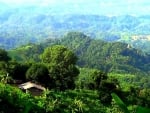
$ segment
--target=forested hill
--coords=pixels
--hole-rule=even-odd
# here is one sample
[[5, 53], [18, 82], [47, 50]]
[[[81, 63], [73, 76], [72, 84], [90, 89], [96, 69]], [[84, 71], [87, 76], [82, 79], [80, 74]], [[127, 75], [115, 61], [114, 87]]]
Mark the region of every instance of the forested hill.
[[40, 55], [46, 47], [53, 45], [64, 45], [75, 52], [77, 54], [78, 58], [78, 65], [82, 67], [95, 68], [100, 69], [106, 72], [128, 73], [137, 74], [148, 74], [150, 69], [150, 56], [145, 53], [141, 52], [143, 51], [138, 50], [127, 44], [118, 42], [109, 43], [98, 39], [93, 39], [79, 32], [71, 32], [67, 34], [62, 38], [60, 39], [50, 39], [38, 45], [32, 44], [26, 45], [9, 51], [10, 56], [14, 59], [18, 60], [19, 61], [32, 61], [34, 60], [39, 61], [40, 59]]
[[[150, 41], [149, 39], [150, 29], [149, 25], [150, 21], [150, 17], [149, 15], [145, 16], [135, 16], [131, 15], [113, 16], [101, 15], [79, 14], [67, 14], [62, 12], [60, 13], [59, 14], [57, 10], [55, 11], [48, 9], [50, 8], [36, 7], [30, 7], [14, 8], [10, 8], [10, 9], [4, 5], [2, 6], [6, 8], [5, 10], [1, 10], [0, 15], [0, 47], [7, 49], [18, 47], [21, 45], [29, 43], [29, 42], [34, 43], [40, 42], [48, 38], [59, 38], [63, 36], [66, 32], [71, 31], [80, 31], [92, 37], [97, 38], [103, 39], [107, 41], [124, 41], [128, 43], [132, 42], [131, 44], [142, 49], [147, 51], [150, 52], [149, 47]], [[135, 36], [137, 37], [136, 41], [134, 37]], [[143, 42], [143, 40], [144, 39], [140, 37], [145, 37]]]

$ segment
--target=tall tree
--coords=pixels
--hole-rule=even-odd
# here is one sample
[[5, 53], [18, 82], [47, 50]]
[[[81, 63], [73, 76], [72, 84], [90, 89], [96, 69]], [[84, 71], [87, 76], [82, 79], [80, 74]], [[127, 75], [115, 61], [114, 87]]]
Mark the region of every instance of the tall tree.
[[46, 66], [42, 64], [33, 64], [27, 71], [26, 75], [26, 79], [28, 80], [32, 80], [33, 81], [38, 82], [47, 86], [47, 85], [49, 81], [48, 70]]
[[77, 58], [75, 54], [71, 51], [65, 47], [60, 45], [54, 45], [56, 46], [49, 47], [45, 49], [43, 54], [41, 56], [42, 61], [48, 65], [48, 66], [50, 77], [53, 81], [52, 87], [59, 90], [71, 89], [75, 88], [75, 84], [74, 82], [75, 78], [79, 73], [79, 71], [75, 65], [77, 60]]
[[9, 74], [11, 74], [9, 75], [13, 77], [13, 79], [14, 79], [26, 81], [26, 79], [25, 75], [27, 71], [31, 64], [23, 63], [19, 63], [15, 61], [10, 61], [8, 65], [8, 69], [7, 69]]

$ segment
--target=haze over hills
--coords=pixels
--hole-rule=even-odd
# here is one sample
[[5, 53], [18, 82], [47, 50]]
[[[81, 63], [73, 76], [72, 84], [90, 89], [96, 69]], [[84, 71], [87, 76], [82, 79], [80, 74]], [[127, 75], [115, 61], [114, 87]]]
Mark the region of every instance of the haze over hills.
[[[144, 51], [150, 52], [149, 47], [150, 22], [149, 9], [149, 1], [141, 1], [141, 0], [137, 2], [134, 0], [132, 2], [126, 1], [126, 2], [115, 0], [103, 1], [97, 0], [94, 2], [89, 1], [91, 0], [83, 1], [84, 0], [73, 2], [75, 1], [67, 0], [63, 1], [53, 0], [49, 1], [45, 0], [44, 1], [38, 0], [37, 1], [33, 0], [27, 1], [23, 0], [19, 2], [15, 0], [11, 1], [5, 0], [1, 0], [0, 5], [0, 46], [4, 48], [9, 49], [17, 47], [21, 45], [29, 43], [40, 42], [48, 38], [59, 38], [63, 36], [67, 32], [74, 31], [78, 31], [83, 32], [88, 35], [94, 38], [99, 38], [103, 39], [107, 41], [120, 41], [124, 42], [129, 43], [135, 47], [139, 47], [140, 49], [144, 49]], [[145, 42], [140, 38], [145, 36]], [[145, 47], [145, 43], [146, 41], [146, 49]], [[135, 37], [137, 37], [135, 41]]]
[[56, 13], [64, 13], [75, 14], [73, 13], [80, 14], [88, 14], [105, 15], [125, 15], [129, 14], [139, 15], [145, 15], [149, 14], [149, 7], [150, 3], [149, 0], [128, 0], [124, 1], [116, 0], [93, 0], [95, 1], [89, 0], [78, 0], [74, 1], [70, 0], [33, 0], [1, 0], [1, 3], [6, 4], [11, 7], [21, 7], [21, 8], [26, 6], [39, 7], [47, 7], [52, 9], [55, 14], [54, 10], [55, 11], [60, 11]]

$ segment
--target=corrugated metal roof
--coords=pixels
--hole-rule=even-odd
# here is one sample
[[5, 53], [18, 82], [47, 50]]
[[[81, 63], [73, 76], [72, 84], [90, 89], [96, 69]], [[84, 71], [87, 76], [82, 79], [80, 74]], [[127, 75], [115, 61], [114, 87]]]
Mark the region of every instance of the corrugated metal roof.
[[38, 85], [34, 83], [30, 82], [26, 82], [26, 83], [21, 84], [20, 83], [19, 88], [26, 90], [34, 87], [35, 88], [42, 90], [45, 90], [45, 88], [40, 85]]

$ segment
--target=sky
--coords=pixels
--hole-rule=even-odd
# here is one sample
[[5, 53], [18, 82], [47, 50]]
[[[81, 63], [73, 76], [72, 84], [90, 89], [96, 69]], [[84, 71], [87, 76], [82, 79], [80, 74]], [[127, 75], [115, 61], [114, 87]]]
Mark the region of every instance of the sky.
[[78, 12], [80, 13], [84, 12], [83, 13], [98, 14], [114, 15], [118, 14], [122, 14], [139, 15], [144, 15], [149, 14], [150, 10], [150, 0], [0, 0], [0, 3], [2, 3], [2, 2], [7, 4], [13, 6], [31, 5], [39, 7], [39, 6], [50, 7], [55, 6], [60, 9], [65, 7], [65, 10], [70, 10], [70, 6], [72, 7], [72, 11], [78, 13]]

